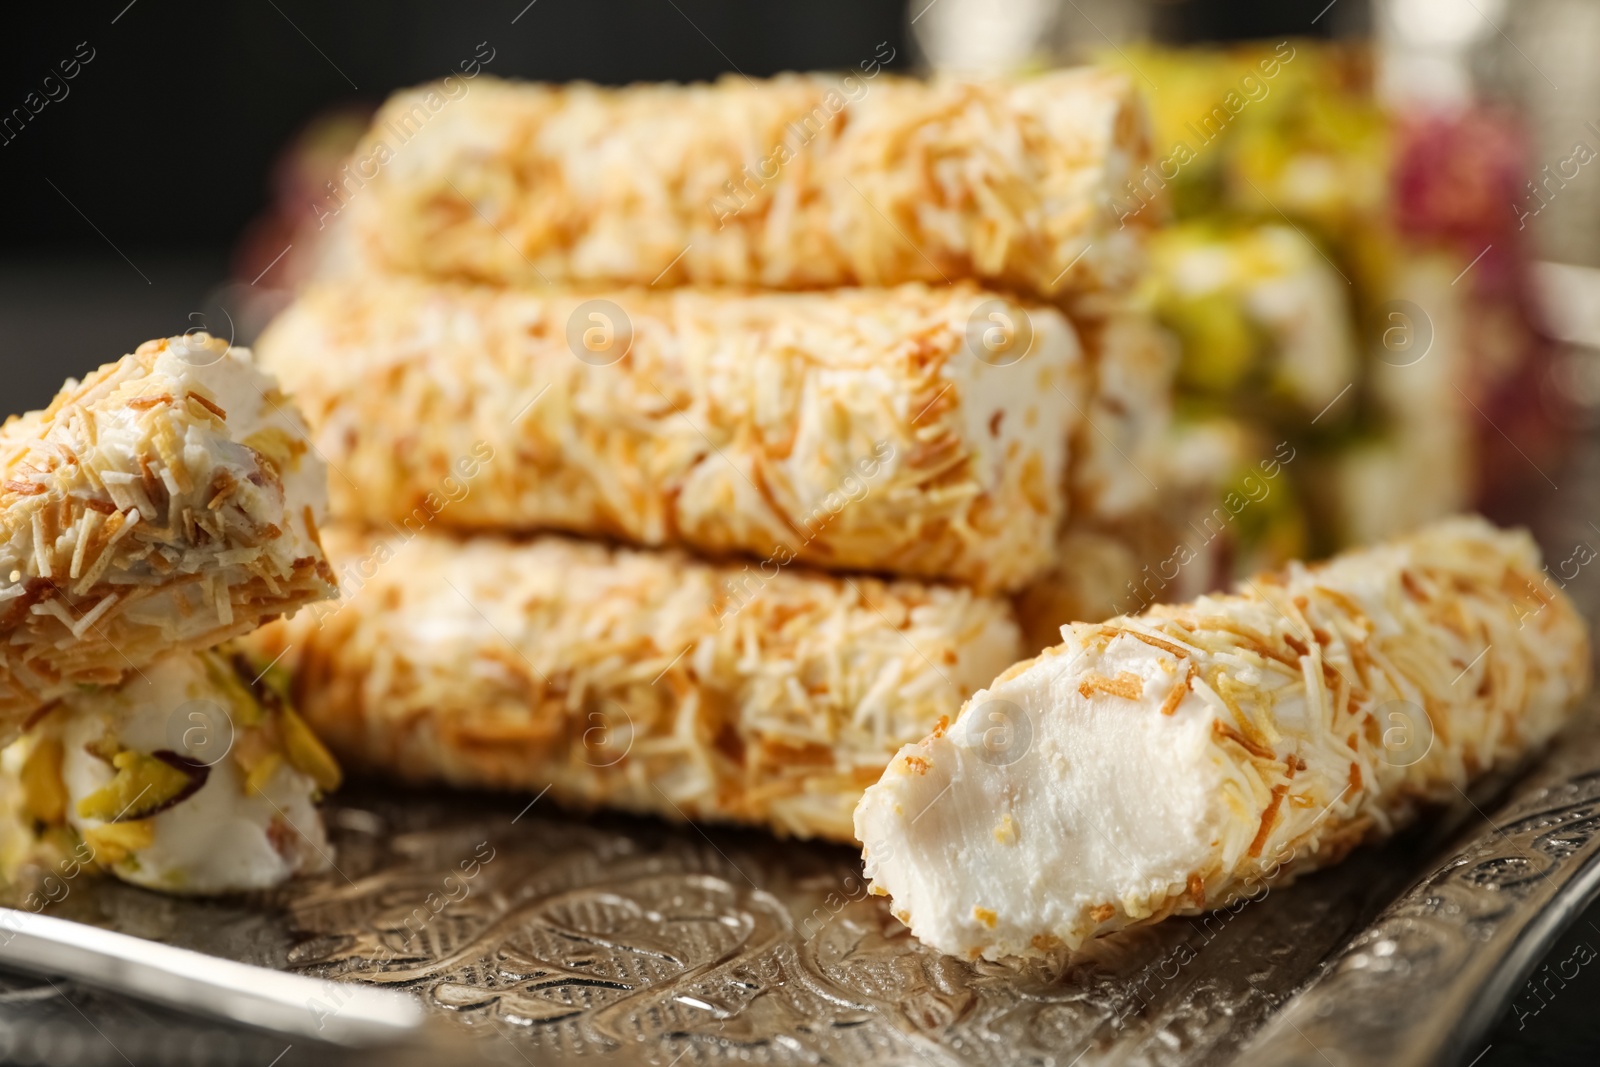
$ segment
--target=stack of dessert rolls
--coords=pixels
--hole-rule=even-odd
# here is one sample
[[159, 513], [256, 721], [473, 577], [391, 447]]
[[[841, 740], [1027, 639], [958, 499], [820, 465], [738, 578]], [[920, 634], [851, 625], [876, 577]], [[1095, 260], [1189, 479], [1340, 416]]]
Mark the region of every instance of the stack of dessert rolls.
[[1082, 602], [1131, 558], [1132, 531], [1155, 524], [1173, 359], [1161, 334], [1128, 303], [1149, 218], [1119, 221], [1109, 202], [1149, 154], [1140, 104], [1121, 76], [1082, 69], [992, 82], [813, 76], [613, 89], [475, 81], [463, 96], [425, 87], [389, 101], [353, 159], [344, 221], [358, 267], [304, 292], [260, 341], [263, 360], [296, 393], [330, 468], [332, 527], [323, 534], [345, 598], [251, 636], [256, 658], [285, 665], [307, 719], [346, 763], [415, 780], [541, 791], [564, 803], [768, 826], [782, 833], [852, 840], [851, 809], [901, 745], [927, 735], [1008, 665], [1052, 642], [1062, 622], [1116, 613], [1115, 602]]

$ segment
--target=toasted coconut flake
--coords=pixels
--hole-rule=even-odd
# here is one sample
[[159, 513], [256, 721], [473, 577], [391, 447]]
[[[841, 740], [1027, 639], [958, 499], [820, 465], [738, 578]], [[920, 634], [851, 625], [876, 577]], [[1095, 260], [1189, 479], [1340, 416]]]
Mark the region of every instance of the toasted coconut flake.
[[226, 411], [214, 402], [203, 395], [194, 391], [190, 391], [185, 394], [187, 400], [202, 407], [222, 421], [226, 421], [227, 415]]
[[128, 400], [126, 406], [130, 409], [138, 411], [153, 408], [160, 405], [173, 403], [173, 396], [169, 393], [158, 393], [138, 396]]
[[1085, 675], [1079, 684], [1079, 693], [1086, 698], [1091, 696], [1096, 692], [1104, 692], [1130, 700], [1137, 700], [1143, 695], [1143, 682], [1138, 676], [1127, 672], [1119, 672], [1114, 679], [1092, 672]]
[[92, 628], [120, 601], [120, 594], [110, 592], [71, 626], [72, 636], [76, 639], [80, 639]]
[[1187, 665], [1187, 669], [1170, 691], [1160, 708], [1161, 714], [1167, 716], [1174, 714], [1186, 694], [1192, 687], [1193, 682], [1198, 673], [1194, 663], [1191, 659]]

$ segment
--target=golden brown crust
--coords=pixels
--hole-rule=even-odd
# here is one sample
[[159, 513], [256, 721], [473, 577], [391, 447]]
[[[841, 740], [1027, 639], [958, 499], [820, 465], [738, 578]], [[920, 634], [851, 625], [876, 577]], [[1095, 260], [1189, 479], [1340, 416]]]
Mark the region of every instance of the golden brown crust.
[[[857, 810], [857, 829], [890, 864], [866, 855], [868, 873], [909, 915], [912, 928], [944, 952], [1039, 955], [1041, 939], [1073, 950], [1089, 938], [1171, 915], [1209, 910], [1338, 860], [1363, 841], [1380, 839], [1411, 820], [1426, 802], [1451, 802], [1486, 768], [1510, 766], [1551, 737], [1576, 710], [1590, 687], [1590, 642], [1584, 619], [1540, 564], [1538, 548], [1524, 531], [1501, 531], [1478, 519], [1457, 517], [1395, 541], [1243, 582], [1236, 592], [1064, 629], [1065, 643], [1005, 672], [967, 704], [948, 730], [903, 749]], [[946, 838], [904, 816], [954, 786], [956, 810], [970, 801], [959, 789], [1048, 794], [1049, 783], [1021, 776], [1038, 773], [1045, 751], [1065, 752], [1064, 775], [1095, 773], [1072, 763], [1073, 747], [1094, 730], [1093, 704], [1110, 699], [1138, 742], [1124, 753], [1129, 767], [1173, 761], [1180, 747], [1185, 778], [1199, 785], [1199, 799], [1174, 813], [1171, 840], [1162, 825], [1143, 827], [1153, 857], [1124, 884], [1081, 888], [1095, 868], [1075, 852], [1095, 845], [1045, 828], [1031, 843], [1044, 864], [1081, 863], [1090, 873], [1068, 882], [1043, 914], [1027, 891], [1011, 894], [1014, 907], [995, 908], [996, 924], [965, 921], [973, 901], [940, 897], [922, 878], [927, 864], [903, 860], [957, 849], [981, 867], [986, 832], [963, 825]], [[999, 783], [972, 761], [969, 716], [1000, 702], [1031, 703], [1029, 762], [1006, 763], [1019, 780]], [[1026, 886], [1035, 870], [1020, 866], [1005, 875]], [[1084, 779], [1068, 779], [1062, 792], [1085, 789]], [[1017, 816], [1026, 826], [1036, 807]]]

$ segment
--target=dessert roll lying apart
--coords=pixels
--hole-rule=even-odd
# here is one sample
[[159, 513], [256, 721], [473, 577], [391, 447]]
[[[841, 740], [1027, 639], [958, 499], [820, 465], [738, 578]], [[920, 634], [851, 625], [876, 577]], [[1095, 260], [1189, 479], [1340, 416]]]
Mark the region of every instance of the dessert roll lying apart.
[[62, 864], [93, 865], [132, 883], [169, 892], [202, 894], [270, 887], [293, 875], [324, 869], [332, 861], [315, 800], [339, 784], [340, 768], [285, 700], [281, 673], [263, 672], [253, 663], [227, 649], [197, 653], [175, 652], [157, 659], [121, 685], [74, 692], [51, 705], [25, 735], [0, 754], [0, 856], [7, 875], [14, 876], [28, 864], [47, 871]]
[[1387, 835], [1430, 801], [1449, 801], [1477, 774], [1523, 756], [1550, 737], [1573, 710], [1589, 684], [1590, 647], [1584, 622], [1543, 571], [1531, 537], [1458, 518], [1387, 544], [1243, 582], [1234, 593], [1063, 629], [1064, 644], [1012, 668], [968, 702], [955, 723], [902, 750], [855, 810], [855, 826], [875, 892], [892, 897], [894, 914], [935, 949], [970, 957], [1037, 956], [1074, 948], [1092, 936], [1171, 915], [1217, 908], [1265, 883], [1335, 861], [1360, 842]]

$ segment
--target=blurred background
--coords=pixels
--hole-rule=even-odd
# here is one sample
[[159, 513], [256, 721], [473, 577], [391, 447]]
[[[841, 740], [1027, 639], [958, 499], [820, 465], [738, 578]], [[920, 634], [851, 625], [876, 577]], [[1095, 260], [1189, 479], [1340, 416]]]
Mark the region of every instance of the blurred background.
[[[394, 89], [439, 77], [471, 61], [495, 76], [611, 83], [849, 67], [871, 54], [896, 71], [1014, 71], [1088, 60], [1126, 67], [1148, 93], [1156, 120], [1157, 159], [1179, 173], [1128, 190], [1127, 210], [1158, 185], [1172, 208], [1143, 300], [1182, 344], [1178, 414], [1206, 423], [1211, 449], [1244, 456], [1287, 435], [1315, 457], [1273, 514], [1257, 509], [1242, 565], [1360, 542], [1466, 504], [1513, 516], [1531, 494], [1555, 486], [1563, 435], [1586, 424], [1600, 391], [1590, 347], [1600, 345], [1599, 276], [1600, 182], [1579, 157], [1600, 148], [1600, 77], [1585, 50], [1600, 34], [1600, 4], [1585, 0], [1248, 0], [820, 0], [809, 4], [720, 0], [513, 0], [456, 5], [268, 0], [216, 6], [183, 0], [113, 0], [103, 3], [28, 7], [13, 14], [0, 97], [0, 187], [11, 210], [0, 236], [0, 351], [16, 410], [45, 403], [63, 377], [117, 356], [135, 339], [202, 327], [246, 343], [317, 263], [318, 207], [370, 111]], [[1177, 146], [1204, 151], [1193, 167], [1172, 160]]]
[[[1371, 539], [1436, 513], [1472, 506], [1516, 522], [1565, 482], [1570, 447], [1600, 412], [1600, 161], [1600, 0], [809, 0], [510, 0], [479, 3], [113, 0], [9, 10], [0, 78], [0, 187], [8, 215], [0, 234], [0, 359], [12, 412], [45, 404], [64, 378], [116, 357], [141, 340], [199, 327], [247, 343], [325, 253], [317, 209], [371, 111], [393, 90], [455, 72], [468, 60], [494, 76], [610, 83], [852, 67], [866, 55], [899, 72], [1012, 72], [1083, 61], [1125, 68], [1150, 99], [1160, 173], [1128, 189], [1120, 210], [1165, 212], [1142, 301], [1178, 342], [1178, 414], [1194, 448], [1249, 458], [1282, 437], [1311, 458], [1294, 468], [1295, 487], [1251, 512], [1239, 567]], [[1482, 1063], [1588, 1062], [1600, 1029], [1585, 1013], [1600, 989], [1599, 969], [1531, 1026], [1506, 1022]]]

